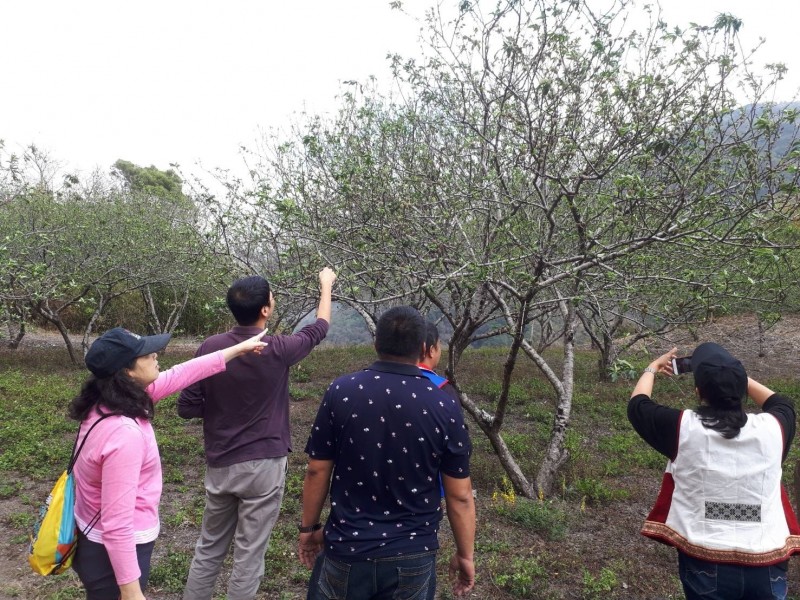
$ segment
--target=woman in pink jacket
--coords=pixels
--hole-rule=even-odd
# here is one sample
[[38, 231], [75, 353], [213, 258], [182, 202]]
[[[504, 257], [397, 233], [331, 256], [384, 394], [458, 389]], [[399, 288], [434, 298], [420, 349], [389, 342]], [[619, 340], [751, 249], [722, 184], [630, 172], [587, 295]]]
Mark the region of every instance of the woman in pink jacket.
[[70, 416], [81, 422], [79, 435], [83, 438], [96, 422], [74, 467], [77, 488], [75, 514], [79, 530], [79, 538], [73, 565], [85, 588], [88, 600], [142, 600], [149, 574], [151, 554], [159, 531], [158, 507], [162, 489], [162, 478], [160, 458], [151, 422], [156, 402], [199, 380], [225, 370], [227, 360], [249, 352], [259, 352], [266, 344], [260, 341], [265, 332], [235, 346], [182, 363], [164, 372], [159, 372], [156, 353], [166, 346], [171, 335], [139, 336], [120, 327], [107, 332], [93, 343], [86, 356], [86, 365], [92, 374], [70, 406]]

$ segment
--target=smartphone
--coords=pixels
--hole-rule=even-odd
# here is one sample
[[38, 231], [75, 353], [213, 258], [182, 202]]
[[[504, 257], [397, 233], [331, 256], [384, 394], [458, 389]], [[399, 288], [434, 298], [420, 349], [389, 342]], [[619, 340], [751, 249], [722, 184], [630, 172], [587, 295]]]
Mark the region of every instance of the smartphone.
[[686, 357], [677, 357], [672, 359], [672, 365], [674, 375], [679, 375], [692, 372], [691, 361], [691, 355]]

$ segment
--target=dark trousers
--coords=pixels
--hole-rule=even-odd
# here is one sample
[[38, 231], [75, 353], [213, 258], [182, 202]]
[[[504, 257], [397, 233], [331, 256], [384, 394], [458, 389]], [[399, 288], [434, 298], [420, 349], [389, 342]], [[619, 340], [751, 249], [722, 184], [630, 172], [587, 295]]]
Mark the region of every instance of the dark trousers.
[[684, 588], [686, 600], [785, 600], [787, 596], [787, 573], [788, 561], [775, 565], [762, 567], [715, 563], [693, 558], [679, 551], [679, 566], [680, 578]]
[[436, 588], [436, 551], [417, 554], [358, 561], [343, 561], [329, 557], [322, 553], [316, 560], [309, 584], [307, 600], [434, 600]]
[[[120, 592], [108, 554], [103, 544], [92, 542], [79, 531], [77, 549], [73, 560], [72, 567], [78, 575], [85, 589], [87, 600], [118, 600]], [[155, 541], [144, 544], [136, 545], [137, 558], [141, 574], [139, 579], [141, 588], [144, 592], [149, 578], [151, 558]]]

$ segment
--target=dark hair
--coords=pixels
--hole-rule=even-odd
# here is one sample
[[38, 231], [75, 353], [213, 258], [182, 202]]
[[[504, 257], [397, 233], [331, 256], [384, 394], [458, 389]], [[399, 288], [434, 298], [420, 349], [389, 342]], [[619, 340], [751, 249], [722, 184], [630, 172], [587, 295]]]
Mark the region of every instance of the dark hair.
[[723, 400], [711, 400], [704, 398], [707, 403], [698, 407], [696, 411], [704, 427], [714, 430], [720, 433], [724, 438], [729, 439], [735, 438], [747, 421], [747, 416], [742, 405], [741, 401], [734, 398]]
[[239, 325], [246, 326], [253, 325], [258, 321], [262, 307], [270, 305], [270, 286], [267, 280], [260, 276], [252, 276], [236, 280], [227, 291], [227, 305]]
[[426, 332], [425, 320], [417, 310], [410, 306], [399, 306], [390, 309], [383, 313], [377, 323], [375, 341], [375, 347], [379, 356], [392, 356], [417, 359], [420, 355]]
[[69, 407], [69, 417], [82, 422], [87, 417], [92, 408], [97, 406], [99, 414], [112, 414], [152, 420], [154, 412], [154, 406], [150, 395], [122, 369], [109, 377], [99, 378], [92, 375], [83, 385], [79, 395], [72, 400]]
[[440, 338], [439, 332], [437, 326], [432, 322], [426, 320], [425, 329], [425, 338], [424, 342], [427, 350], [433, 347], [439, 342]]

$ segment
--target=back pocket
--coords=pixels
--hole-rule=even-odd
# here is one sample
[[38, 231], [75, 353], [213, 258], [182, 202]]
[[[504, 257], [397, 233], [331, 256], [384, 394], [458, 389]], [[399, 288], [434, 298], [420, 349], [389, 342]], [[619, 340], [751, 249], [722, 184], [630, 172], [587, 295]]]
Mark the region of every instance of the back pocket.
[[435, 562], [431, 561], [421, 565], [412, 567], [398, 567], [398, 586], [392, 600], [422, 600], [427, 598], [429, 588], [431, 581], [431, 576]]
[[350, 565], [335, 561], [324, 555], [318, 584], [319, 590], [328, 600], [346, 600], [348, 584]]
[[683, 584], [698, 595], [704, 595], [714, 593], [717, 589], [717, 565], [704, 561], [694, 559], [685, 555], [680, 555], [680, 578]]

